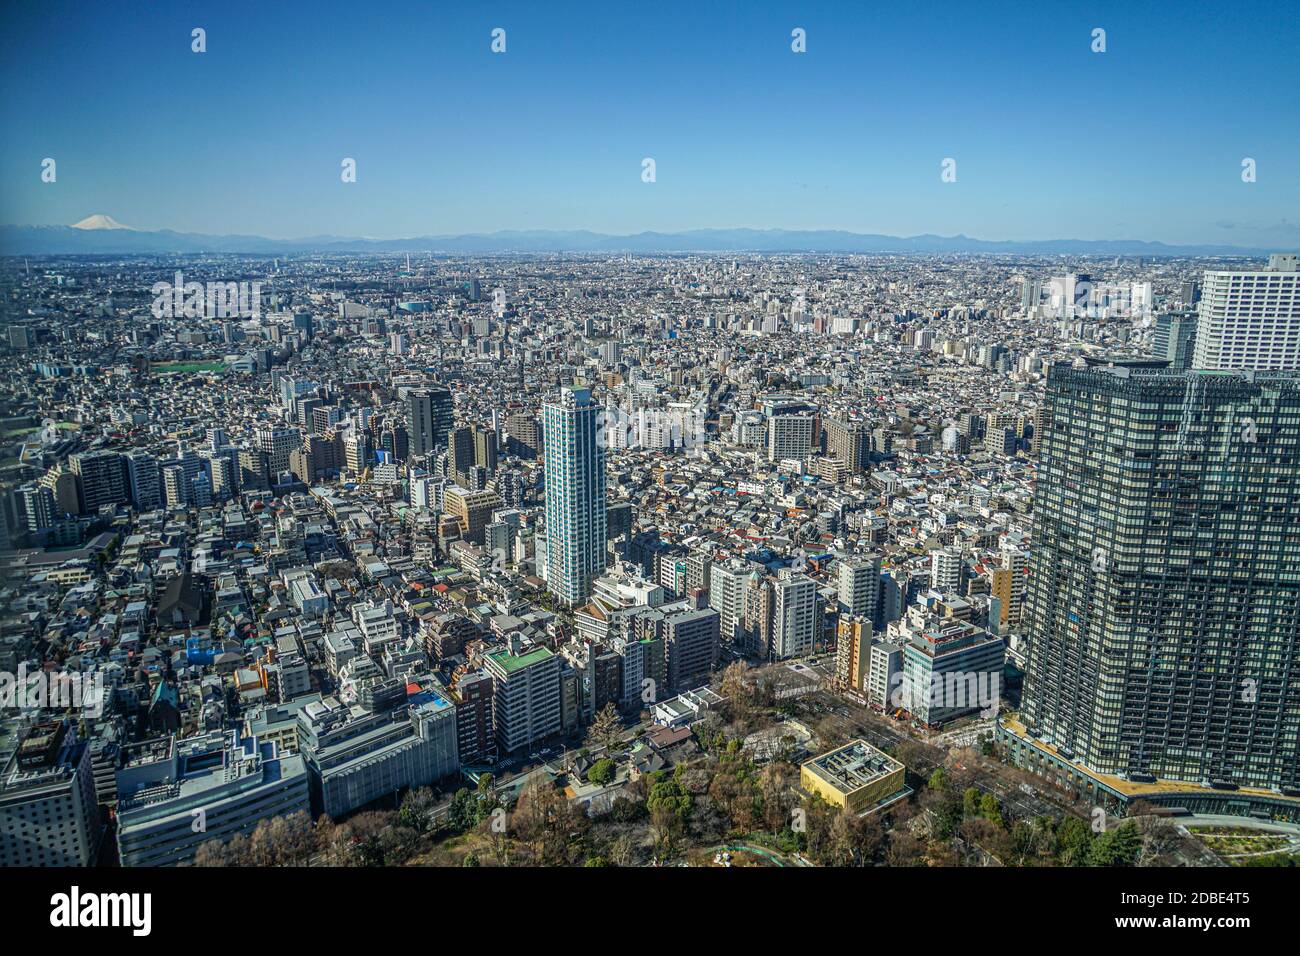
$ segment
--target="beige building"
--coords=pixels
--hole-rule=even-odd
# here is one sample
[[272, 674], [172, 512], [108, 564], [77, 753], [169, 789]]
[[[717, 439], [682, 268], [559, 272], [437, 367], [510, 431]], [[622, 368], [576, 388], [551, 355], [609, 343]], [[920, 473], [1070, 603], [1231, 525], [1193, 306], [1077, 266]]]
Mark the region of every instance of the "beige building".
[[828, 804], [860, 815], [882, 807], [909, 792], [904, 782], [905, 769], [903, 764], [858, 738], [837, 749], [806, 761], [801, 767], [800, 784], [803, 789], [818, 796]]
[[458, 485], [454, 485], [447, 488], [444, 493], [444, 506], [446, 514], [453, 516], [457, 520], [462, 538], [480, 546], [485, 543], [485, 526], [490, 522], [493, 511], [503, 507], [503, 499], [493, 490], [471, 491]]

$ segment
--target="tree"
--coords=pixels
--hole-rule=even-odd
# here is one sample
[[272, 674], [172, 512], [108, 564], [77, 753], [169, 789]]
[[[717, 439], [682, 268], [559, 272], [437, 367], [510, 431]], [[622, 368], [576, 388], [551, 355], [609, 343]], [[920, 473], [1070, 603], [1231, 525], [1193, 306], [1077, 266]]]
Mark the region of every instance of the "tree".
[[811, 799], [805, 801], [803, 805], [803, 830], [804, 844], [809, 856], [819, 863], [828, 862], [833, 858], [832, 835], [832, 827], [836, 814], [832, 807], [815, 794]]
[[1153, 815], [1137, 817], [1137, 823], [1143, 839], [1143, 849], [1139, 865], [1172, 865], [1171, 857], [1182, 841], [1175, 826], [1169, 819]]
[[1097, 837], [1090, 846], [1087, 855], [1087, 865], [1112, 867], [1119, 866], [1127, 867], [1135, 865], [1142, 848], [1142, 835], [1135, 821], [1126, 820], [1113, 830], [1109, 830]]
[[908, 866], [917, 866], [923, 863], [924, 846], [918, 838], [907, 830], [896, 830], [890, 832], [886, 861], [889, 866], [897, 867]]
[[908, 770], [919, 773], [921, 767], [933, 761], [928, 760], [925, 747], [917, 741], [909, 739], [904, 739], [897, 742], [893, 748], [893, 756], [906, 766]]
[[405, 795], [398, 813], [398, 822], [419, 834], [429, 833], [434, 827], [434, 815], [436, 808], [436, 800], [431, 788], [410, 789]]
[[1019, 865], [1023, 865], [1035, 858], [1038, 850], [1038, 841], [1034, 825], [1024, 820], [1017, 820], [1011, 827], [1009, 848], [1012, 858], [1009, 862]]
[[656, 781], [652, 783], [646, 803], [655, 837], [657, 853], [663, 857], [671, 856], [675, 852], [678, 838], [684, 830], [694, 801], [681, 785], [678, 777], [661, 778], [656, 774]]
[[609, 857], [614, 865], [620, 867], [632, 866], [636, 860], [636, 846], [634, 842], [629, 836], [624, 834], [617, 837], [612, 841], [609, 847]]
[[203, 867], [278, 866], [306, 865], [317, 845], [310, 817], [302, 811], [291, 815], [274, 817], [261, 820], [250, 834], [236, 834], [227, 842], [216, 839], [207, 841], [199, 847], [195, 857], [195, 865]]
[[791, 764], [780, 762], [771, 762], [759, 773], [757, 783], [762, 802], [764, 822], [769, 830], [778, 831], [788, 826], [790, 820], [795, 798], [792, 786], [794, 774]]
[[306, 863], [314, 849], [315, 843], [310, 817], [303, 811], [292, 815], [275, 817], [261, 821], [247, 842], [247, 865], [260, 866], [292, 866]]
[[935, 829], [934, 836], [941, 840], [949, 840], [956, 832], [964, 816], [964, 801], [953, 792], [941, 794], [940, 798], [932, 808], [935, 819]]
[[479, 803], [474, 794], [465, 788], [461, 788], [454, 794], [449, 807], [447, 821], [448, 825], [453, 831], [464, 833], [477, 825], [480, 819], [479, 812]]
[[684, 790], [677, 778], [669, 778], [657, 782], [652, 785], [647, 801], [647, 807], [652, 813], [657, 809], [665, 809], [683, 821], [688, 817], [692, 806], [692, 796]]
[[601, 747], [610, 752], [618, 742], [623, 730], [622, 719], [611, 701], [601, 711], [597, 713], [587, 732], [587, 740], [590, 745]]
[[723, 728], [723, 722], [717, 713], [713, 711], [706, 711], [703, 717], [695, 723], [691, 727], [698, 744], [703, 751], [710, 753], [714, 751], [725, 742], [725, 734]]
[[408, 859], [419, 845], [419, 836], [412, 828], [398, 824], [384, 827], [378, 835], [379, 853], [383, 866], [395, 866]]
[[1069, 816], [1062, 820], [1056, 831], [1056, 843], [1055, 850], [1057, 858], [1063, 865], [1082, 865], [1086, 862], [1093, 839], [1092, 833], [1086, 824], [1077, 817]]
[[211, 839], [201, 844], [197, 849], [194, 861], [194, 865], [198, 867], [224, 867], [232, 865], [230, 855], [227, 848], [227, 844], [218, 839]]
[[369, 867], [381, 867], [385, 865], [390, 848], [385, 836], [385, 831], [389, 829], [389, 821], [383, 813], [371, 811], [359, 814], [346, 822], [342, 827], [347, 842], [353, 849], [346, 865]]
[[613, 760], [606, 758], [594, 762], [587, 772], [587, 781], [598, 786], [606, 786], [614, 780], [617, 772], [617, 766]]
[[742, 661], [735, 661], [723, 669], [719, 686], [721, 695], [726, 698], [733, 717], [740, 722], [747, 720], [750, 715], [754, 701], [754, 686], [747, 676], [748, 666]]
[[852, 825], [851, 814], [845, 809], [831, 818], [826, 837], [826, 843], [822, 854], [827, 863], [834, 866], [843, 867], [851, 865], [854, 859], [854, 851], [852, 837]]
[[990, 793], [985, 793], [980, 800], [980, 815], [1000, 828], [1004, 826], [1004, 822], [1000, 804], [996, 797]]
[[549, 781], [535, 779], [524, 787], [512, 819], [512, 829], [517, 838], [527, 843], [535, 862], [545, 865], [569, 865], [577, 861], [570, 859], [570, 835], [580, 833], [587, 823], [586, 815], [572, 807], [564, 794]]
[[931, 789], [941, 791], [946, 789], [948, 785], [948, 780], [947, 775], [943, 767], [937, 767], [929, 778], [928, 785]]

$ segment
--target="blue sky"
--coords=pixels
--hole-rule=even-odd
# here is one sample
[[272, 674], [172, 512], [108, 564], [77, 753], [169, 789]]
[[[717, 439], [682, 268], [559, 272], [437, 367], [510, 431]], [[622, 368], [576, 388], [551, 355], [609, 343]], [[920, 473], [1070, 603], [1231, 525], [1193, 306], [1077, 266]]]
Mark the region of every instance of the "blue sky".
[[[840, 229], [891, 234], [958, 233], [989, 239], [1122, 238], [1300, 247], [1300, 3], [899, 3], [664, 2], [544, 3], [127, 2], [5, 3], [0, 17], [0, 222], [53, 225], [101, 212], [137, 228], [297, 237], [326, 233], [385, 237], [533, 228], [626, 232], [721, 227]], [[357, 183], [340, 182], [342, 158], [357, 159]], [[191, 30], [206, 28], [208, 52], [191, 53]], [[57, 183], [40, 182], [44, 157], [57, 159]], [[507, 53], [492, 54], [490, 31], [506, 29]], [[807, 30], [807, 53], [790, 51], [794, 27]], [[1257, 160], [1257, 182], [1241, 182], [1242, 158]], [[641, 182], [642, 158], [655, 158], [657, 182]], [[941, 162], [956, 159], [957, 182], [940, 182]], [[1106, 53], [1090, 50], [1094, 27], [1106, 29]]]

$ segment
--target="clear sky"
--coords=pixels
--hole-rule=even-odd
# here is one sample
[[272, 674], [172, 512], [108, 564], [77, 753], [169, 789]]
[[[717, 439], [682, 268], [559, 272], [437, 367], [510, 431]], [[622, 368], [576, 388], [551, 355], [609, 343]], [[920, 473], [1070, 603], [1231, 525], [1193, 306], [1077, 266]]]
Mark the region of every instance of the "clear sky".
[[[41, 0], [0, 6], [0, 223], [68, 224], [98, 212], [137, 228], [292, 237], [326, 234], [385, 237], [534, 228], [628, 232], [719, 227], [838, 229], [889, 234], [960, 233], [985, 239], [1135, 239], [1300, 247], [1300, 4], [1296, 0], [1079, 3], [1039, 2], [643, 2], [408, 3], [389, 0], [243, 3]], [[207, 29], [207, 53], [191, 53], [192, 28]], [[357, 160], [357, 183], [340, 182], [342, 158]], [[57, 161], [57, 183], [41, 183], [43, 158]], [[806, 29], [807, 53], [791, 52], [793, 28]], [[506, 29], [506, 53], [489, 50], [494, 27]], [[957, 182], [941, 183], [941, 162], [956, 159]], [[1242, 183], [1241, 162], [1256, 159], [1257, 182]], [[644, 157], [655, 158], [657, 182], [641, 182]], [[1106, 29], [1106, 53], [1091, 52], [1095, 27]]]

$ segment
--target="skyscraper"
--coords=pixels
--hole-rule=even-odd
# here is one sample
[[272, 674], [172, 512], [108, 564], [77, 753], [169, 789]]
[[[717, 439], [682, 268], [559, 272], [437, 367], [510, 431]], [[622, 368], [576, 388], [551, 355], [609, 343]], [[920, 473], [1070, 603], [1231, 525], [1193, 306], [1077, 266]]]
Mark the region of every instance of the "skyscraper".
[[1300, 375], [1288, 373], [1174, 373], [1145, 362], [1096, 364], [1088, 369], [1056, 364], [1049, 374], [1026, 617], [1029, 642], [1022, 717], [1025, 733], [1094, 771], [1276, 788], [1300, 786]]
[[1270, 255], [1267, 267], [1260, 271], [1214, 271], [1206, 273], [1199, 309], [1193, 367], [1211, 370], [1242, 369], [1300, 369], [1300, 274], [1295, 253]]
[[589, 594], [592, 581], [606, 566], [606, 488], [605, 451], [599, 429], [600, 408], [586, 388], [564, 387], [557, 401], [544, 404], [543, 411], [547, 581], [550, 591], [570, 606], [582, 603]]
[[451, 392], [443, 386], [411, 390], [407, 395], [407, 427], [410, 454], [417, 456], [430, 454], [437, 447], [445, 445], [453, 422], [453, 402]]
[[450, 430], [448, 440], [448, 471], [455, 480], [468, 483], [467, 477], [475, 464], [473, 429], [468, 425], [461, 425]]
[[1155, 357], [1168, 359], [1173, 369], [1179, 371], [1185, 370], [1191, 367], [1195, 346], [1197, 323], [1197, 314], [1193, 309], [1184, 311], [1164, 313], [1157, 316], [1152, 341], [1152, 353]]

